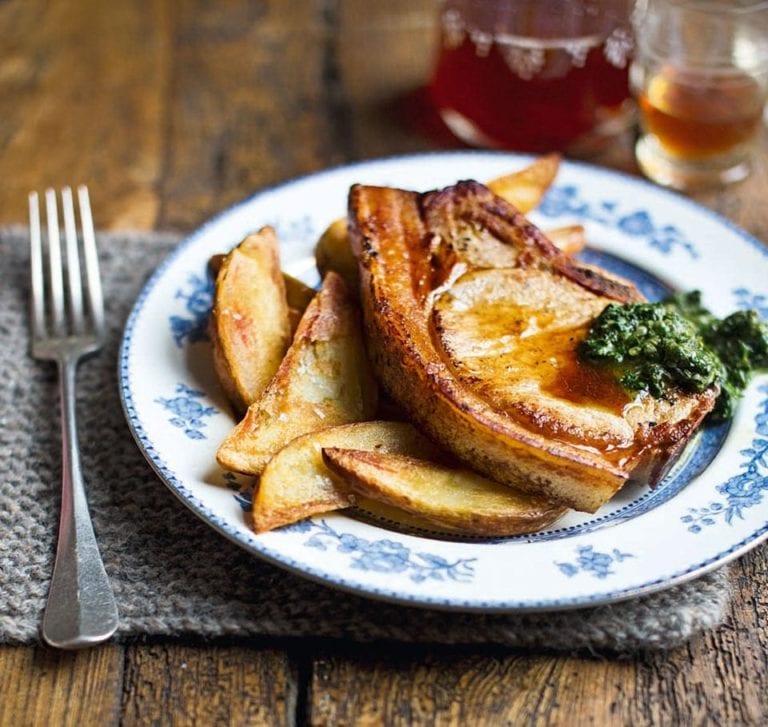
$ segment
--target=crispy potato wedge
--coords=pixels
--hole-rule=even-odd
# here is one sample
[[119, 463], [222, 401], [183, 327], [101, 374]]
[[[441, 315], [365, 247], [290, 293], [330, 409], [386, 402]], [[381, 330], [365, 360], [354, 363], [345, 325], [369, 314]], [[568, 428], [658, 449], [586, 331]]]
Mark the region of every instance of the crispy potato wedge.
[[[283, 272], [283, 277], [286, 295], [291, 333], [293, 335], [306, 308], [316, 291], [301, 281]], [[226, 254], [214, 254], [209, 260], [208, 265], [212, 276], [216, 278], [227, 256]]]
[[329, 469], [343, 479], [353, 491], [414, 514], [427, 521], [463, 534], [481, 536], [508, 536], [534, 532], [552, 523], [566, 511], [562, 506], [555, 505], [543, 499], [521, 493], [463, 468], [452, 468], [397, 453], [323, 447], [323, 460]]
[[493, 192], [507, 201], [524, 214], [532, 210], [537, 206], [557, 175], [560, 163], [560, 154], [549, 154], [538, 158], [526, 168], [494, 179], [485, 183]]
[[291, 523], [312, 515], [347, 507], [354, 503], [356, 498], [347, 487], [341, 487], [323, 463], [322, 452], [323, 447], [348, 447], [360, 450], [383, 452], [396, 452], [413, 456], [432, 457], [437, 455], [437, 448], [411, 425], [403, 422], [372, 421], [333, 427], [310, 433], [293, 440], [273, 457], [264, 469], [254, 496], [252, 522], [255, 532], [262, 532]]
[[[302, 314], [317, 291], [301, 281], [286, 273], [282, 273], [283, 277], [286, 295], [286, 300], [289, 308], [297, 310], [301, 314]], [[214, 278], [217, 277], [222, 266], [227, 257], [226, 254], [219, 253], [211, 256], [208, 263], [209, 269]]]
[[546, 230], [544, 233], [553, 244], [563, 252], [569, 255], [575, 255], [586, 247], [586, 235], [585, 228], [581, 225], [570, 225]]
[[255, 475], [261, 473], [271, 457], [294, 438], [312, 431], [332, 426], [370, 419], [376, 410], [377, 384], [370, 373], [363, 342], [359, 314], [342, 279], [332, 271], [326, 276], [321, 289], [311, 302], [301, 320], [292, 344], [262, 397], [250, 406], [245, 416], [219, 447], [216, 460], [225, 469]]
[[241, 413], [252, 403], [258, 399], [277, 370], [290, 344], [291, 330], [284, 280], [280, 268], [278, 242], [273, 228], [265, 227], [256, 233], [248, 236], [223, 259], [217, 274], [213, 309], [209, 321], [215, 371], [224, 390], [236, 412]]
[[317, 291], [300, 280], [286, 273], [283, 273], [287, 304], [302, 315], [314, 297]]
[[359, 285], [358, 263], [352, 253], [349, 241], [346, 218], [340, 218], [331, 223], [316, 243], [315, 254], [317, 268], [322, 278], [328, 271], [333, 270], [343, 278], [351, 290], [357, 292]]
[[[462, 530], [450, 527], [443, 524], [439, 525], [415, 514], [381, 501], [355, 493], [355, 509], [358, 514], [378, 524], [393, 524], [398, 530], [405, 531], [411, 530], [424, 531], [445, 535], [454, 535], [463, 536], [467, 535]], [[333, 475], [337, 482], [342, 481], [338, 474]], [[348, 485], [339, 485], [344, 487], [348, 489]]]

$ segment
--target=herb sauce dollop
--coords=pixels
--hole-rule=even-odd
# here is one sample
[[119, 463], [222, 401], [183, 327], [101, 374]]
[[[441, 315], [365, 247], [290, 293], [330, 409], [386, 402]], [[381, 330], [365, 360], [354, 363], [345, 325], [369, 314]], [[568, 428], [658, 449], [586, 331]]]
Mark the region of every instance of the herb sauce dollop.
[[675, 295], [659, 303], [609, 304], [595, 320], [580, 348], [580, 356], [588, 362], [611, 367], [623, 387], [630, 392], [646, 391], [655, 397], [666, 398], [675, 387], [691, 392], [702, 392], [717, 383], [720, 387], [720, 395], [710, 418], [716, 422], [732, 417], [736, 405], [755, 369], [768, 368], [768, 324], [762, 321], [755, 310], [740, 310], [720, 320], [702, 305], [699, 290]]

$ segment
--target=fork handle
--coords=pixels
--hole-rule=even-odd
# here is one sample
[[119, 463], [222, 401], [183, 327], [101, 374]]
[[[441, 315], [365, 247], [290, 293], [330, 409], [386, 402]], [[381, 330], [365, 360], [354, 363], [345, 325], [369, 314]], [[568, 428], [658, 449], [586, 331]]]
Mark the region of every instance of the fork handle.
[[118, 626], [118, 614], [115, 599], [100, 554], [89, 514], [81, 470], [77, 435], [75, 385], [77, 358], [68, 357], [59, 360], [62, 437], [62, 494], [60, 522], [56, 558], [42, 624], [42, 636], [49, 645], [64, 649], [75, 649], [97, 644], [109, 638]]

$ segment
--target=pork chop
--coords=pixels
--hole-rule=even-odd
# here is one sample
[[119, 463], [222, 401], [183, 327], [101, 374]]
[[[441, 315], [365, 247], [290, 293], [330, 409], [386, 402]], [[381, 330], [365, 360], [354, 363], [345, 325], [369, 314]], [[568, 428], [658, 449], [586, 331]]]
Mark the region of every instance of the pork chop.
[[633, 285], [592, 266], [584, 265], [558, 250], [526, 217], [478, 182], [467, 181], [426, 195], [392, 188], [355, 185], [350, 192], [349, 214], [352, 248], [359, 262], [367, 342], [372, 363], [385, 390], [428, 434], [473, 467], [496, 480], [583, 511], [593, 512], [631, 478], [657, 483], [716, 401], [716, 388], [697, 395], [674, 390], [663, 400], [644, 394], [630, 397], [609, 372], [580, 360], [577, 349], [594, 319], [609, 302], [629, 303], [644, 300]]

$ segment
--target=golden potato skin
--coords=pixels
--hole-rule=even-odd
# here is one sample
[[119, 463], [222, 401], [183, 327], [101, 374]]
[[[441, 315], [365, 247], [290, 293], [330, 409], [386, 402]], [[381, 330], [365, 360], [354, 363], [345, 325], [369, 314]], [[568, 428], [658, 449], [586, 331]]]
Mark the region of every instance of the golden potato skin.
[[264, 532], [318, 514], [344, 508], [357, 503], [358, 498], [331, 473], [323, 462], [322, 451], [324, 447], [349, 447], [359, 450], [398, 453], [421, 457], [437, 456], [438, 449], [411, 425], [404, 422], [372, 421], [332, 427], [306, 434], [293, 440], [276, 454], [265, 467], [256, 489], [253, 501], [252, 521], [255, 532]]
[[468, 469], [447, 466], [400, 453], [346, 449], [338, 447], [323, 447], [322, 453], [325, 464], [356, 492], [418, 516], [428, 522], [459, 535], [494, 537], [518, 535], [537, 531], [549, 525], [565, 513], [565, 508], [492, 481]]
[[272, 380], [260, 398], [249, 407], [245, 415], [217, 450], [217, 462], [225, 469], [253, 475], [260, 474], [273, 455], [295, 438], [311, 431], [372, 418], [376, 408], [377, 385], [371, 374], [364, 346], [358, 310], [341, 278], [331, 271], [326, 277], [320, 290], [305, 311], [290, 347]]
[[289, 308], [297, 311], [301, 316], [311, 301], [314, 297], [317, 291], [300, 280], [283, 272], [283, 277], [286, 295], [286, 301]]
[[[291, 334], [293, 335], [306, 308], [316, 291], [301, 281], [283, 272], [283, 279], [285, 290]], [[215, 254], [209, 259], [208, 268], [214, 279], [218, 277], [219, 272], [227, 257], [225, 254]]]
[[347, 226], [347, 217], [336, 220], [329, 225], [318, 240], [315, 250], [315, 256], [317, 268], [322, 279], [329, 271], [334, 271], [344, 279], [350, 289], [356, 296], [359, 286], [358, 264], [351, 249]]
[[520, 170], [496, 178], [487, 182], [487, 187], [521, 212], [525, 214], [537, 207], [544, 195], [556, 178], [559, 168], [561, 159], [560, 155], [554, 153], [539, 157], [528, 166]]
[[586, 247], [586, 232], [583, 226], [578, 224], [549, 229], [544, 232], [549, 240], [559, 249], [564, 253], [568, 255], [575, 255]]
[[246, 238], [223, 259], [219, 259], [213, 308], [209, 321], [215, 371], [222, 386], [236, 413], [241, 413], [260, 396], [277, 370], [291, 340], [291, 329], [284, 280], [280, 267], [279, 246], [274, 230], [270, 227], [265, 227]]

